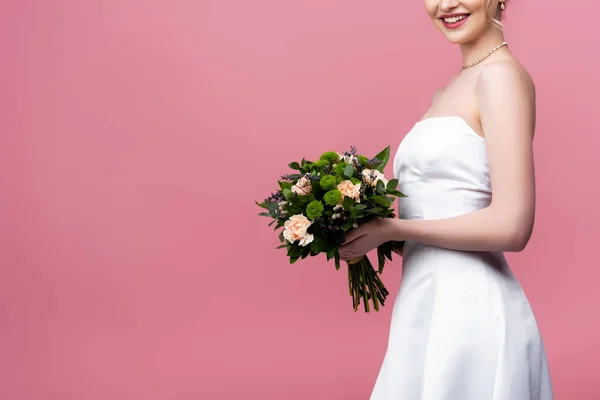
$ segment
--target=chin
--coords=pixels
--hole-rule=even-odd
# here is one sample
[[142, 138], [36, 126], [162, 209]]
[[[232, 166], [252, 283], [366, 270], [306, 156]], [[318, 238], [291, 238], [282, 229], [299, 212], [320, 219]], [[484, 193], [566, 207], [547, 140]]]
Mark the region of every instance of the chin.
[[473, 42], [476, 36], [477, 35], [472, 35], [450, 34], [445, 34], [446, 39], [451, 43], [456, 44], [463, 44]]

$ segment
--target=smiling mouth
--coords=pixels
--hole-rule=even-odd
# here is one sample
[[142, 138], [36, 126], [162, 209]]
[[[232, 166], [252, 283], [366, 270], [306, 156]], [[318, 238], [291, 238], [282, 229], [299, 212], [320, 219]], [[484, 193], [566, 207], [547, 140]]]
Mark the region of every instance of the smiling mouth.
[[470, 14], [464, 14], [462, 15], [444, 18], [439, 18], [443, 21], [449, 24], [452, 24], [457, 23], [467, 18]]

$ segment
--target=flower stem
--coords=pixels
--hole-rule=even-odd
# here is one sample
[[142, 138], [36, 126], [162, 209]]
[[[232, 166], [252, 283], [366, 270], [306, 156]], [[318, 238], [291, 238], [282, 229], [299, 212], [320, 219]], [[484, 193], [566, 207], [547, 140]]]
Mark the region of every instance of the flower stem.
[[384, 306], [386, 297], [389, 293], [380, 278], [378, 273], [373, 267], [368, 257], [362, 256], [348, 261], [348, 273], [349, 291], [352, 298], [354, 311], [358, 311], [357, 310], [362, 298], [364, 305], [365, 312], [370, 312], [371, 308], [369, 302], [372, 301], [374, 310], [379, 312], [380, 304]]

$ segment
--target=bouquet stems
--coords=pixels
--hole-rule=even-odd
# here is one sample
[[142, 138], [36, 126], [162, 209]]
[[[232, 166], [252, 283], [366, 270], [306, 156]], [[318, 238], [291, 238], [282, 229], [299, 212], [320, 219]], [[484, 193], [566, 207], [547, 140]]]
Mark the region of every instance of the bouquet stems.
[[373, 308], [379, 312], [379, 304], [384, 305], [386, 297], [389, 293], [385, 287], [378, 274], [373, 267], [367, 256], [361, 256], [347, 261], [348, 267], [349, 289], [353, 302], [354, 311], [356, 312], [360, 303], [362, 297], [365, 310], [365, 312], [370, 312], [370, 304], [369, 300], [372, 300]]

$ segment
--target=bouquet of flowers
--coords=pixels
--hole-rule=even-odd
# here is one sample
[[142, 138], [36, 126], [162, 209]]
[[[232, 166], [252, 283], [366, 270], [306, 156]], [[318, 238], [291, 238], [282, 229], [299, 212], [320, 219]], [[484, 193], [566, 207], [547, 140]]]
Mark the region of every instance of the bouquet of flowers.
[[[392, 206], [395, 197], [406, 197], [397, 190], [398, 179], [387, 180], [382, 173], [389, 159], [390, 151], [389, 145], [372, 159], [359, 155], [353, 146], [350, 151], [341, 153], [330, 151], [323, 153], [316, 162], [304, 160], [290, 163], [289, 167], [297, 173], [283, 175], [278, 182], [279, 189], [258, 205], [268, 211], [258, 214], [273, 219], [269, 225], [276, 224], [274, 229], [284, 228], [279, 237], [283, 244], [277, 248], [286, 248], [290, 263], [294, 263], [299, 259], [324, 253], [328, 261], [334, 259], [336, 269], [340, 270], [340, 259], [338, 248], [344, 241], [344, 233], [373, 218], [395, 218]], [[392, 252], [401, 250], [404, 242], [389, 241], [377, 247], [379, 267], [377, 272], [366, 255], [347, 261], [349, 288], [355, 312], [363, 298], [365, 313], [370, 311], [370, 300], [375, 310], [379, 312], [379, 304], [384, 305], [388, 293], [379, 276], [383, 271], [386, 259], [392, 260]]]

